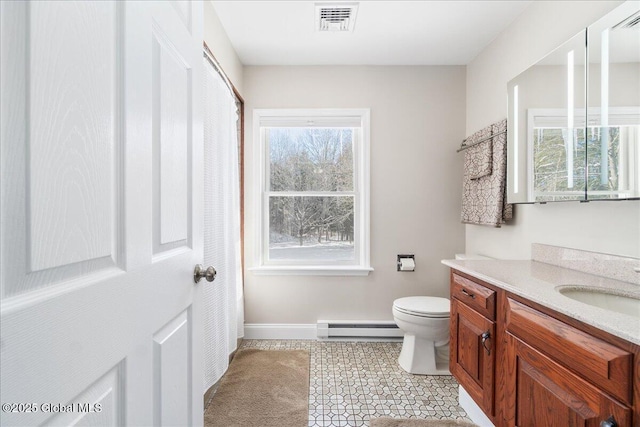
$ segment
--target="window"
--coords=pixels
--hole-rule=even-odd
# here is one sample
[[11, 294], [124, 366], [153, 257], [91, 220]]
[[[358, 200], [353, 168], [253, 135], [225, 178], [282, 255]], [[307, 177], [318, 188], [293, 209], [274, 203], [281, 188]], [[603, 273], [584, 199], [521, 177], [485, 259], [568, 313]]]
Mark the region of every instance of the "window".
[[256, 267], [251, 270], [259, 274], [365, 275], [370, 272], [369, 255], [369, 110], [254, 110], [254, 136], [258, 163], [256, 188], [259, 215], [255, 224], [260, 236], [256, 252]]
[[610, 109], [607, 115], [607, 127], [601, 124], [601, 110], [597, 108], [590, 108], [589, 122], [585, 124], [584, 109], [575, 111], [576, 127], [572, 129], [567, 127], [567, 117], [566, 110], [556, 109], [528, 109], [529, 157], [532, 161], [530, 165], [530, 174], [533, 178], [529, 184], [536, 201], [571, 200], [583, 200], [587, 192], [590, 200], [602, 199], [629, 198], [636, 192], [640, 181], [636, 173], [640, 159], [640, 126], [637, 125], [640, 112], [637, 107], [616, 107]]
[[574, 112], [575, 127], [568, 127], [567, 109], [528, 109], [529, 157], [532, 161], [530, 168], [532, 180], [528, 183], [530, 194], [534, 194], [536, 202], [571, 200], [581, 200], [585, 198], [586, 154], [587, 147], [584, 132], [584, 110], [578, 110]]

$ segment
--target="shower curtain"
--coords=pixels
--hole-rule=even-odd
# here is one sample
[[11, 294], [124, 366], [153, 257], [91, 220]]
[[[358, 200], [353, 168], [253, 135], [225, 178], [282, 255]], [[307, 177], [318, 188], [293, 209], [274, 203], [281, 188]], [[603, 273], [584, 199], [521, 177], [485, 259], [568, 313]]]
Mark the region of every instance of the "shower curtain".
[[205, 214], [204, 233], [204, 266], [213, 265], [218, 272], [214, 283], [204, 285], [204, 392], [219, 380], [228, 367], [229, 354], [236, 349], [238, 337], [243, 336], [243, 325], [244, 321], [240, 248], [240, 192], [238, 146], [238, 112], [235, 97], [221, 76], [204, 57], [205, 78], [204, 97], [204, 156], [205, 164], [204, 175], [205, 183], [204, 210]]

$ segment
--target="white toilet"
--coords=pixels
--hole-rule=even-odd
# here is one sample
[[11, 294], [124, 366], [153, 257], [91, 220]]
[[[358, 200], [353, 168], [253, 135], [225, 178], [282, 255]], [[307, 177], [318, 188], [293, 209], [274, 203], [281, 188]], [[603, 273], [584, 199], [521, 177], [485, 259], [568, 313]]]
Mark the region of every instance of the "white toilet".
[[[401, 367], [406, 371], [413, 374], [432, 375], [450, 375], [449, 367], [449, 336], [450, 300], [446, 298], [422, 296], [413, 296], [396, 299], [393, 305], [393, 314], [396, 324], [404, 333], [404, 339], [401, 353], [398, 360]], [[460, 260], [481, 260], [493, 259], [485, 256], [473, 254], [456, 254], [455, 259]]]
[[450, 375], [448, 367], [448, 357], [450, 302], [447, 298], [420, 296], [413, 296], [396, 299], [393, 305], [393, 314], [395, 322], [404, 333], [404, 339], [402, 349], [398, 360], [401, 367], [406, 371], [413, 374], [432, 375]]

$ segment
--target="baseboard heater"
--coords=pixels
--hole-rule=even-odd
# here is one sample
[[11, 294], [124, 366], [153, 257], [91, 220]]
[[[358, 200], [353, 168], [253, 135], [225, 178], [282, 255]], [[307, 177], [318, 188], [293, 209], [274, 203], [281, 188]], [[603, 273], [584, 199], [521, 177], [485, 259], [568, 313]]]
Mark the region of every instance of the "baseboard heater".
[[403, 338], [403, 333], [393, 321], [337, 321], [319, 320], [317, 323], [317, 335], [319, 339], [342, 338], [368, 338], [372, 339], [377, 338]]

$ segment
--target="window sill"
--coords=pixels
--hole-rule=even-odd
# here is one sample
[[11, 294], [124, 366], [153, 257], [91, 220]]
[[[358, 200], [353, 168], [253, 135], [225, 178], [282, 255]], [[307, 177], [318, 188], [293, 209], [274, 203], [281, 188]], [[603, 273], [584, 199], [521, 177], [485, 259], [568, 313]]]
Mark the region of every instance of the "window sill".
[[294, 275], [317, 276], [368, 276], [374, 269], [370, 267], [354, 266], [262, 266], [260, 267], [248, 268], [254, 275]]

